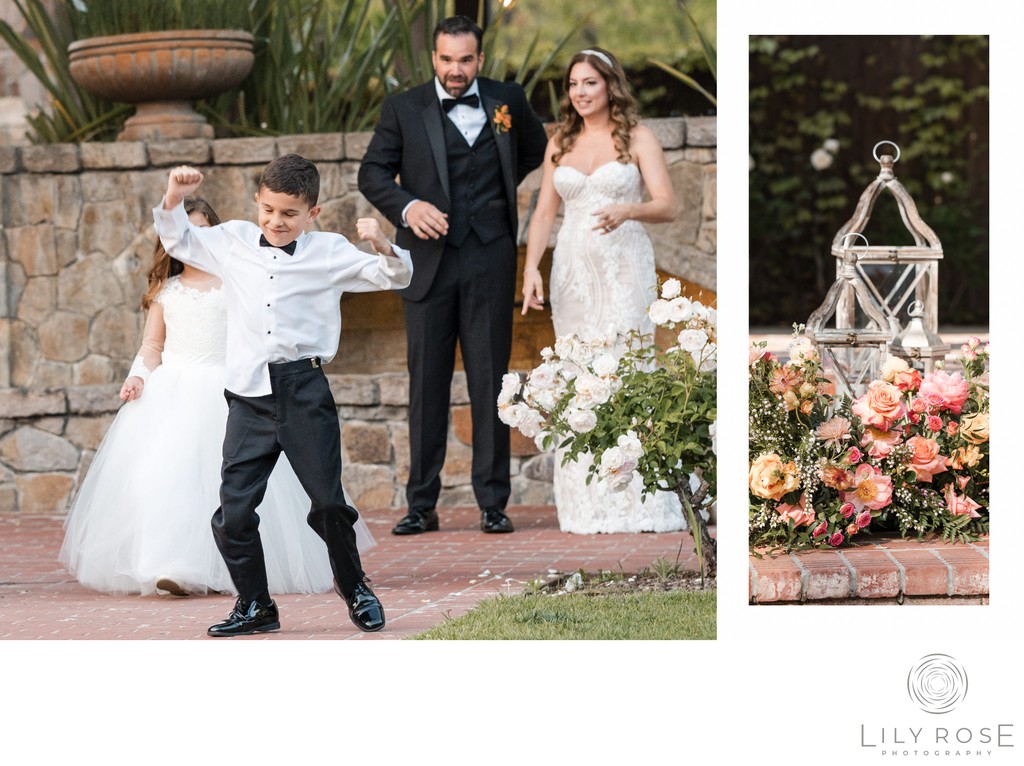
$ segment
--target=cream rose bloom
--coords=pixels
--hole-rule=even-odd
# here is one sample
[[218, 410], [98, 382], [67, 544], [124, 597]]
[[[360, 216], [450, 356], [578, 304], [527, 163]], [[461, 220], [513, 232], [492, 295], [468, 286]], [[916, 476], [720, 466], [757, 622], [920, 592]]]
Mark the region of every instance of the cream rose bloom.
[[905, 372], [910, 370], [908, 363], [900, 357], [890, 356], [883, 364], [881, 370], [881, 378], [887, 382], [892, 383], [899, 372]]
[[661, 293], [661, 297], [667, 300], [671, 300], [677, 297], [681, 294], [681, 283], [678, 279], [670, 278], [663, 283]]

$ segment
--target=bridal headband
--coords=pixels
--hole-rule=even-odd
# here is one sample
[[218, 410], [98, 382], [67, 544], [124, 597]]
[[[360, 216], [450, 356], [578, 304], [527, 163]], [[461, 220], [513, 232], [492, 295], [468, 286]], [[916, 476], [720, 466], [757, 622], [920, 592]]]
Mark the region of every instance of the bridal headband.
[[586, 54], [594, 56], [598, 58], [611, 68], [615, 68], [614, 64], [608, 56], [602, 52], [591, 49], [586, 49], [579, 52], [582, 54]]

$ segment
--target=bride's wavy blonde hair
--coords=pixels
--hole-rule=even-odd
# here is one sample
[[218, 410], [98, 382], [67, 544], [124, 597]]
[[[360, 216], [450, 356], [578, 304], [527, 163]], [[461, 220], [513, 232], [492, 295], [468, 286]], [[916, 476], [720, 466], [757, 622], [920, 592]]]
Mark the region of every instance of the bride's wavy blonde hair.
[[627, 163], [631, 160], [630, 149], [631, 130], [638, 124], [637, 102], [631, 91], [625, 73], [617, 59], [609, 51], [594, 47], [575, 54], [570, 61], [563, 78], [563, 94], [560, 106], [560, 117], [555, 133], [556, 150], [551, 159], [556, 166], [564, 155], [570, 152], [583, 126], [583, 121], [569, 99], [569, 82], [572, 69], [577, 63], [584, 62], [595, 68], [605, 81], [608, 98], [609, 116], [613, 126], [612, 134], [619, 162]]
[[[147, 272], [147, 289], [142, 298], [140, 304], [141, 309], [148, 310], [154, 300], [168, 279], [183, 272], [184, 267], [182, 263], [168, 254], [158, 237], [155, 245], [152, 264]], [[219, 225], [221, 221], [211, 206], [204, 198], [197, 196], [185, 197], [183, 202], [186, 214], [198, 211], [205, 217], [211, 226]]]

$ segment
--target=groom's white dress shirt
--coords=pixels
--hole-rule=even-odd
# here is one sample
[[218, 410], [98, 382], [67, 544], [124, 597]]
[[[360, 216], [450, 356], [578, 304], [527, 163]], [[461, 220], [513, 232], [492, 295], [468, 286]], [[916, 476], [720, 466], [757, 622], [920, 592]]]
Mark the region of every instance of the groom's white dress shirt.
[[268, 364], [298, 360], [317, 356], [328, 363], [337, 353], [341, 329], [340, 298], [343, 292], [367, 292], [408, 287], [413, 267], [408, 251], [393, 245], [397, 258], [362, 251], [338, 233], [314, 232], [299, 235], [293, 256], [276, 247], [260, 246], [260, 228], [252, 222], [231, 220], [214, 227], [198, 227], [190, 224], [182, 203], [167, 211], [161, 204], [152, 210], [157, 232], [168, 254], [222, 279], [227, 317], [226, 388], [237, 395], [253, 397], [272, 394]]

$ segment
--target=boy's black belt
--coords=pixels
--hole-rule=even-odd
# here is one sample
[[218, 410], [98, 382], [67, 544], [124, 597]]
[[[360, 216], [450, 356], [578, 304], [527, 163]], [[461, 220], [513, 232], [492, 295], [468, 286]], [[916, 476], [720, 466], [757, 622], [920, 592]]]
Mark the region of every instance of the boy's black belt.
[[320, 357], [316, 356], [289, 362], [273, 363], [269, 364], [270, 373], [279, 375], [305, 371], [313, 369], [320, 368], [322, 363]]

